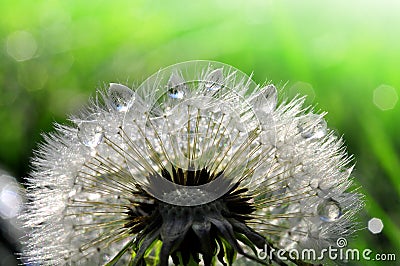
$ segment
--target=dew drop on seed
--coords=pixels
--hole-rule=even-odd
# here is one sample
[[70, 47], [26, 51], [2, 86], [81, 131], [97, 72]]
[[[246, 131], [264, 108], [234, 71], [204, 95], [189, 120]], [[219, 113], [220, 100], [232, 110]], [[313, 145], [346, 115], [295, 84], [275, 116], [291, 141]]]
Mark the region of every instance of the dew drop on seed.
[[337, 220], [341, 217], [342, 213], [342, 210], [339, 203], [336, 201], [332, 199], [328, 199], [323, 201], [319, 204], [317, 208], [317, 212], [321, 220], [325, 222], [332, 222]]
[[275, 110], [275, 109], [277, 105], [277, 91], [275, 86], [271, 84], [263, 88], [255, 95], [254, 95], [250, 101], [254, 107], [255, 109], [263, 111], [267, 113], [270, 113]]
[[104, 136], [104, 132], [102, 127], [101, 126], [94, 122], [82, 122], [79, 126], [78, 137], [82, 144], [83, 144], [88, 147], [93, 148], [94, 148], [99, 145], [102, 141]]
[[173, 73], [170, 78], [167, 84], [168, 90], [168, 96], [173, 99], [183, 99], [184, 95], [185, 97], [185, 92], [186, 88], [185, 81], [181, 76], [176, 73]]
[[77, 194], [77, 191], [74, 187], [68, 194], [68, 198], [72, 198], [73, 197]]
[[220, 68], [214, 70], [207, 75], [205, 83], [206, 89], [213, 92], [220, 90], [222, 87], [224, 77], [223, 75], [222, 68]]
[[179, 90], [176, 88], [170, 88], [168, 91], [168, 96], [173, 99], [183, 99], [184, 95], [184, 92]]
[[327, 124], [325, 120], [320, 116], [315, 114], [309, 114], [305, 116], [300, 118], [298, 125], [298, 129], [301, 136], [306, 139], [310, 139], [321, 138], [325, 136], [327, 132]]
[[108, 93], [110, 104], [112, 108], [119, 112], [124, 112], [128, 111], [131, 106], [133, 105], [133, 101], [135, 100], [134, 93], [132, 90], [125, 86], [120, 84], [112, 83], [111, 82]]
[[310, 181], [310, 184], [309, 184], [312, 189], [317, 189], [319, 186], [319, 180], [315, 179], [314, 179]]
[[105, 262], [108, 262], [111, 258], [111, 256], [107, 253], [105, 253], [100, 256], [102, 256], [102, 260]]
[[99, 193], [90, 193], [87, 195], [87, 199], [90, 201], [96, 201], [100, 199], [101, 198], [101, 194]]

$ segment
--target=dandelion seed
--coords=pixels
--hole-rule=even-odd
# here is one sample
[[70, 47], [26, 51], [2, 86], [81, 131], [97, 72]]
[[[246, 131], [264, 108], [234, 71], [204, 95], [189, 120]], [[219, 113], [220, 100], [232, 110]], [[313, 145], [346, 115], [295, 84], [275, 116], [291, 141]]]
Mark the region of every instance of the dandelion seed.
[[259, 86], [239, 70], [217, 62], [195, 61], [175, 65], [161, 70], [133, 90], [118, 84], [111, 84], [108, 92], [100, 92], [103, 99], [97, 100], [80, 116], [71, 118], [72, 126], [56, 126], [56, 133], [47, 135], [34, 160], [34, 168], [28, 180], [28, 193], [30, 201], [21, 217], [30, 231], [23, 256], [29, 263], [87, 265], [160, 265], [197, 263], [209, 266], [217, 261], [223, 264], [231, 264], [238, 258], [262, 264], [274, 263], [286, 265], [273, 255], [265, 262], [256, 256], [255, 249], [267, 247], [302, 250], [310, 247], [322, 249], [335, 244], [337, 238], [349, 236], [355, 229], [354, 215], [362, 206], [360, 194], [350, 190], [351, 158], [346, 155], [342, 141], [328, 129], [322, 114], [316, 114], [308, 107], [303, 106], [304, 98], [278, 101], [278, 93], [274, 85]]

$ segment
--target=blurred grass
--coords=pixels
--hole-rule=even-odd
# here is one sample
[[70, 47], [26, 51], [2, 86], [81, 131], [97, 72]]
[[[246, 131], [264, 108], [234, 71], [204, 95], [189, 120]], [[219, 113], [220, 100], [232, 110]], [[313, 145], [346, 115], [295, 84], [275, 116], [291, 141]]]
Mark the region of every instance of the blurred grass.
[[[254, 72], [254, 79], [260, 83], [270, 80], [281, 87], [288, 97], [302, 92], [310, 95], [309, 102], [319, 103], [316, 108], [329, 111], [327, 118], [329, 125], [345, 137], [350, 153], [355, 154], [356, 162], [355, 177], [367, 199], [367, 207], [361, 220], [363, 227], [371, 217], [380, 217], [386, 226], [380, 235], [372, 235], [366, 230], [360, 231], [354, 242], [355, 246], [385, 253], [396, 252], [399, 260], [400, 240], [400, 157], [400, 107], [398, 102], [393, 109], [383, 111], [373, 103], [373, 94], [376, 88], [383, 84], [393, 87], [398, 95], [400, 91], [400, 1], [230, 1], [226, 0], [189, 2], [179, 1], [0, 1], [0, 164], [15, 174], [21, 181], [28, 171], [28, 160], [40, 139], [40, 132], [50, 131], [54, 121], [64, 122], [68, 114], [77, 110], [96, 89], [114, 81], [134, 85], [162, 67], [182, 61], [197, 59], [217, 60], [234, 66], [248, 73]], [[20, 62], [14, 59], [17, 43], [29, 58]], [[27, 32], [21, 42], [17, 42], [21, 32]], [[29, 57], [29, 49], [35, 51]]]

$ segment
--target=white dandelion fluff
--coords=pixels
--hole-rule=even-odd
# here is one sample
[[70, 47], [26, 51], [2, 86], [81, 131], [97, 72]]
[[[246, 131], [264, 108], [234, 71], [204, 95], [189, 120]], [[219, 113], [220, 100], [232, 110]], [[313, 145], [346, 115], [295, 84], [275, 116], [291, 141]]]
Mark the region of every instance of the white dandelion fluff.
[[[133, 90], [123, 85], [112, 83], [106, 92], [99, 92], [98, 96], [81, 115], [71, 118], [72, 126], [56, 125], [56, 132], [46, 136], [33, 161], [34, 169], [28, 179], [28, 195], [30, 200], [22, 217], [29, 232], [23, 257], [29, 263], [81, 265], [135, 265], [156, 264], [160, 265], [197, 263], [207, 265], [215, 263], [232, 264], [237, 256], [263, 264], [274, 263], [286, 265], [273, 255], [266, 262], [256, 257], [255, 249], [264, 247], [300, 250], [311, 247], [319, 250], [335, 244], [338, 238], [350, 235], [355, 229], [354, 215], [363, 206], [359, 194], [351, 190], [352, 182], [350, 176], [353, 168], [342, 141], [327, 126], [323, 113], [315, 113], [312, 108], [303, 106], [304, 98], [278, 101], [278, 94], [274, 85], [258, 86], [251, 78], [234, 68], [217, 62], [195, 61], [174, 65], [159, 71]], [[293, 263], [306, 263], [292, 259]]]

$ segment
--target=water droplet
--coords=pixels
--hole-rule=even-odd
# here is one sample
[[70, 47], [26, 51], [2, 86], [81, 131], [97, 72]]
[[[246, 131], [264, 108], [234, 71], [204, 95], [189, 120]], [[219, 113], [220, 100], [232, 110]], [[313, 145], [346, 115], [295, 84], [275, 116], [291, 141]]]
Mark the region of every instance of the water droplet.
[[336, 201], [332, 199], [328, 199], [323, 201], [319, 204], [317, 208], [317, 212], [320, 217], [321, 220], [325, 222], [332, 222], [337, 220], [341, 217], [342, 213], [342, 210], [339, 203]]
[[103, 262], [108, 263], [111, 258], [111, 257], [108, 253], [104, 253], [103, 255], [102, 253], [102, 258]]
[[132, 106], [135, 99], [135, 96], [133, 91], [127, 87], [123, 85], [114, 83], [110, 83], [109, 91], [108, 92], [109, 102], [112, 108], [119, 112], [124, 112], [128, 111], [131, 106]]
[[310, 139], [321, 138], [325, 136], [327, 132], [327, 124], [325, 120], [319, 115], [315, 114], [308, 114], [300, 118], [299, 122], [297, 127], [298, 127], [299, 132], [303, 138], [308, 139]]
[[96, 201], [100, 199], [101, 198], [101, 194], [99, 193], [90, 193], [87, 195], [87, 199], [90, 201]]
[[319, 180], [317, 179], [312, 179], [309, 184], [312, 189], [317, 189], [319, 186]]
[[99, 145], [102, 141], [104, 136], [103, 128], [101, 126], [94, 122], [82, 122], [79, 126], [78, 137], [82, 144], [83, 144], [88, 147], [93, 148], [94, 148]]
[[77, 194], [77, 191], [74, 187], [68, 194], [68, 198], [72, 198], [73, 197]]
[[168, 94], [170, 98], [177, 99], [183, 99], [184, 95], [184, 92], [179, 90], [175, 88], [171, 88], [170, 90], [169, 88]]
[[186, 87], [184, 79], [179, 75], [177, 73], [173, 73], [170, 78], [167, 85], [168, 89], [168, 96], [173, 99], [183, 99], [183, 98], [185, 95]]
[[271, 84], [263, 88], [256, 94], [250, 99], [250, 103], [254, 106], [255, 109], [263, 111], [267, 113], [271, 113], [276, 108], [277, 104], [277, 91], [275, 86]]
[[223, 75], [222, 68], [220, 68], [214, 70], [207, 75], [205, 82], [206, 89], [209, 91], [217, 91], [221, 89], [223, 85], [224, 76]]

